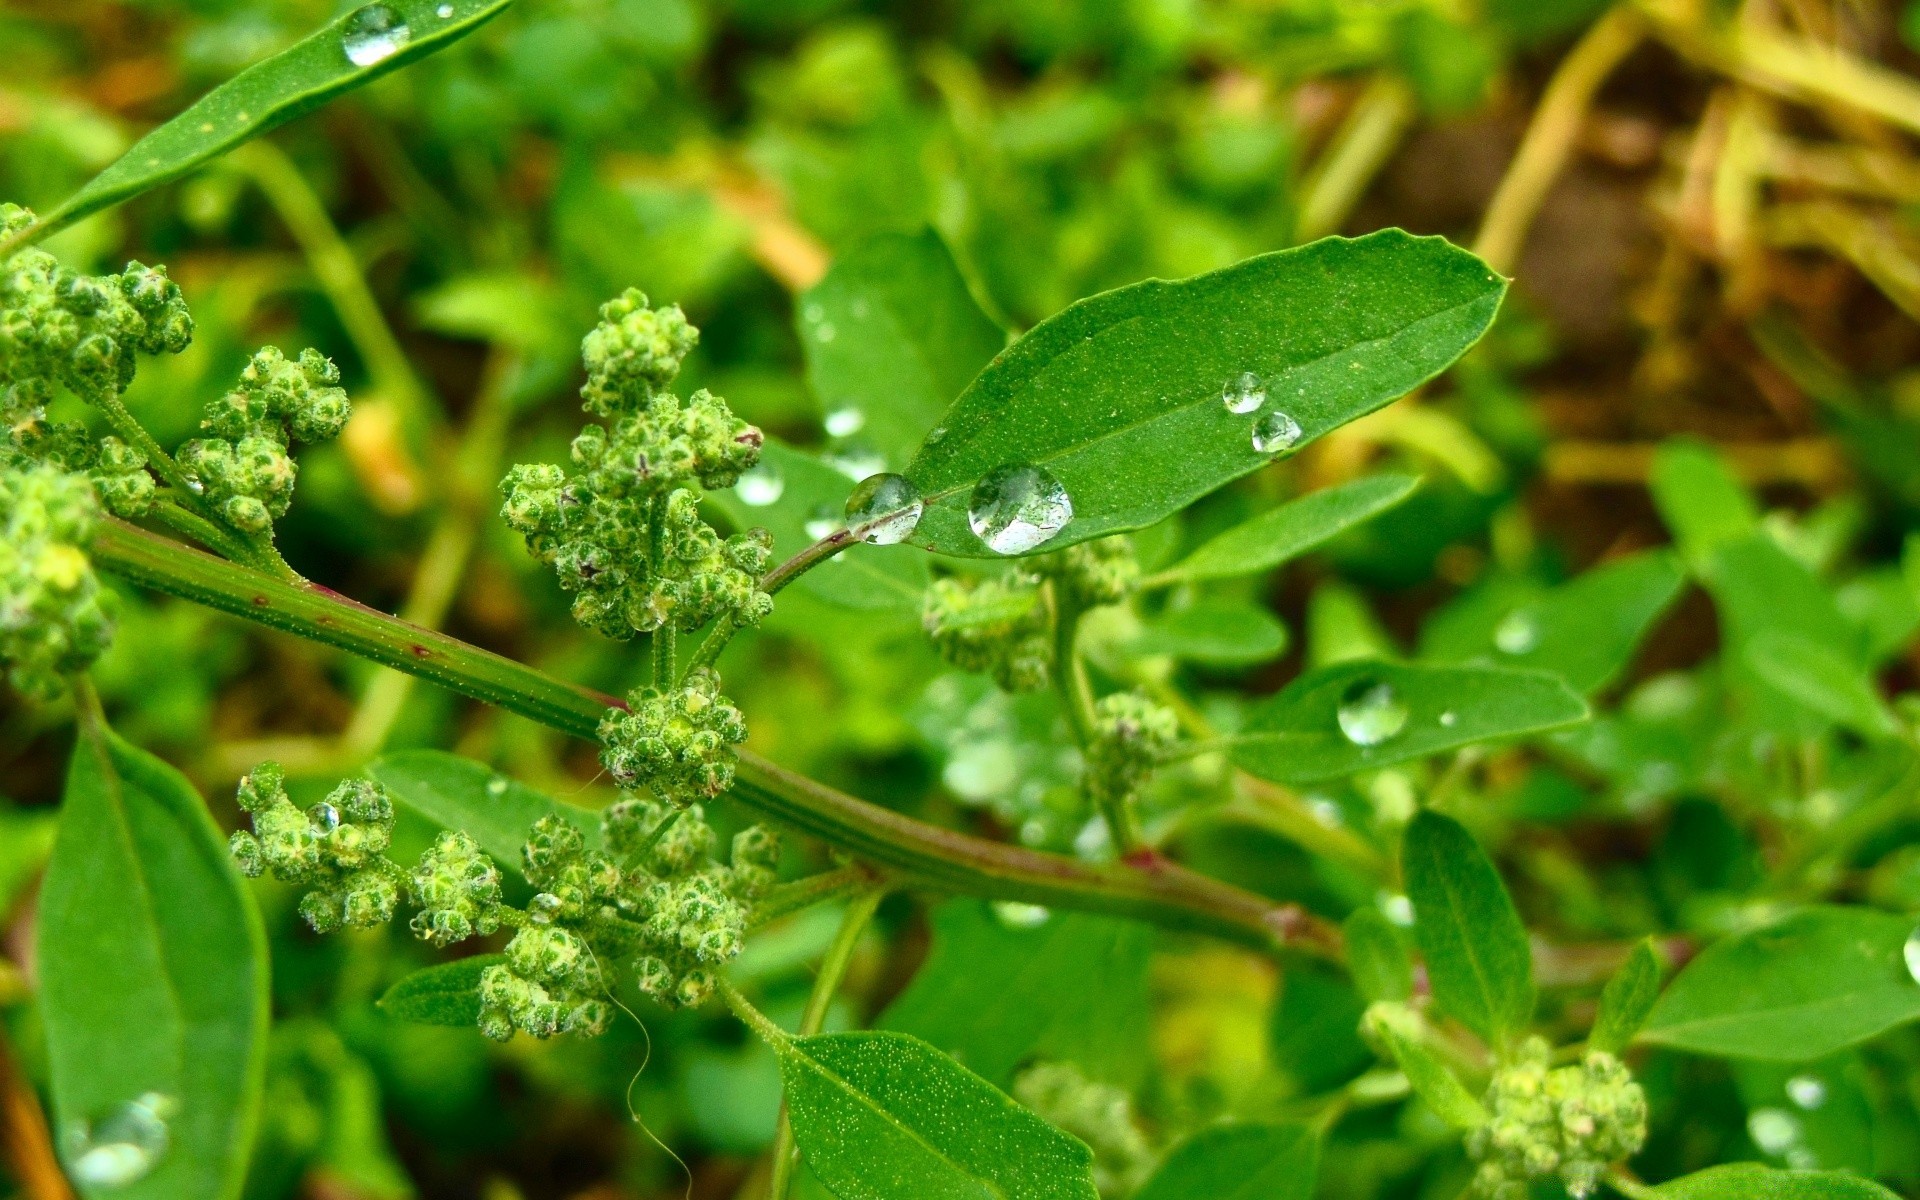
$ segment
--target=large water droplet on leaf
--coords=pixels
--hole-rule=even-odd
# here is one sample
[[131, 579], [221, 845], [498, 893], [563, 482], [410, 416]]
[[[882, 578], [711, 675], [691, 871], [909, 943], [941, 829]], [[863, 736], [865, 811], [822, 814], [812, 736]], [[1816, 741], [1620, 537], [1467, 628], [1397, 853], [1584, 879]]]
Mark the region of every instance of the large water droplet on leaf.
[[1524, 609], [1516, 609], [1505, 616], [1496, 626], [1493, 636], [1494, 643], [1497, 649], [1508, 655], [1522, 655], [1530, 652], [1538, 646], [1541, 635], [1538, 619], [1529, 611]]
[[403, 16], [394, 8], [384, 3], [373, 3], [358, 9], [347, 18], [342, 28], [342, 46], [348, 60], [355, 66], [369, 67], [391, 57], [411, 41], [411, 31]]
[[1263, 381], [1254, 372], [1244, 372], [1230, 380], [1223, 386], [1223, 401], [1228, 411], [1235, 414], [1248, 414], [1258, 409], [1266, 402], [1267, 394]]
[[1022, 464], [997, 466], [978, 482], [969, 501], [968, 518], [971, 529], [989, 548], [1000, 554], [1013, 555], [1034, 549], [1055, 537], [1073, 518], [1073, 505], [1070, 495], [1054, 476], [1039, 467]]
[[109, 1189], [127, 1186], [147, 1176], [166, 1153], [169, 1143], [168, 1120], [178, 1108], [173, 1098], [151, 1091], [126, 1104], [95, 1124], [83, 1120], [72, 1123], [63, 1131], [62, 1152], [71, 1178], [83, 1188]]
[[872, 544], [888, 545], [902, 542], [913, 533], [925, 507], [918, 488], [904, 476], [892, 473], [880, 473], [866, 477], [853, 491], [846, 502], [845, 516], [848, 527], [864, 532], [864, 540]]
[[1255, 422], [1251, 434], [1251, 442], [1254, 450], [1259, 453], [1280, 454], [1292, 449], [1302, 438], [1302, 429], [1294, 418], [1287, 413], [1275, 410], [1265, 413]]
[[1343, 694], [1336, 712], [1337, 721], [1342, 734], [1355, 745], [1365, 747], [1377, 746], [1399, 734], [1406, 725], [1409, 717], [1409, 710], [1392, 685], [1384, 680], [1361, 678], [1349, 686]]
[[773, 464], [763, 461], [742, 474], [736, 484], [736, 493], [742, 502], [751, 507], [767, 507], [779, 500], [784, 491], [785, 481], [782, 472]]

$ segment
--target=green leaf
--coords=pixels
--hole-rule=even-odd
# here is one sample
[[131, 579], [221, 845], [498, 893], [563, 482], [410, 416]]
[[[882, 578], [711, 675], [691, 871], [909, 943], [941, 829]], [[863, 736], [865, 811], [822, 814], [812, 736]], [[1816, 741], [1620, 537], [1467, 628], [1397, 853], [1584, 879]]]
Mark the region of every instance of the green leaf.
[[1311, 1129], [1300, 1125], [1235, 1124], [1206, 1129], [1185, 1141], [1171, 1153], [1146, 1185], [1134, 1197], [1138, 1200], [1311, 1200], [1317, 1180], [1319, 1141]]
[[1754, 1163], [1738, 1163], [1709, 1168], [1654, 1187], [1651, 1194], [1659, 1200], [1898, 1200], [1897, 1194], [1871, 1181], [1846, 1172], [1781, 1170]]
[[977, 1200], [1097, 1200], [1090, 1151], [920, 1039], [894, 1032], [864, 1032], [783, 1039], [776, 1043], [795, 1140], [813, 1171], [842, 1200], [927, 1200], [932, 1197]]
[[1811, 639], [1781, 630], [1764, 630], [1748, 641], [1744, 654], [1748, 668], [1770, 685], [1815, 712], [1867, 738], [1884, 739], [1901, 737], [1902, 728], [1866, 672], [1856, 663]]
[[1307, 1095], [1325, 1091], [1355, 1076], [1372, 1063], [1375, 1056], [1358, 1034], [1368, 1004], [1340, 972], [1307, 962], [1289, 963], [1282, 979], [1280, 997], [1273, 1011], [1270, 1043], [1274, 1061]]
[[1176, 565], [1154, 576], [1152, 584], [1226, 578], [1269, 571], [1323, 544], [1345, 531], [1401, 503], [1418, 487], [1419, 477], [1387, 474], [1367, 477], [1294, 499], [1213, 537]]
[[1686, 557], [1698, 564], [1719, 544], [1749, 536], [1758, 529], [1759, 511], [1751, 495], [1718, 452], [1704, 443], [1680, 438], [1663, 444], [1657, 452], [1649, 482], [1655, 504]]
[[1143, 628], [1131, 648], [1142, 655], [1165, 655], [1187, 661], [1226, 667], [1250, 665], [1277, 659], [1285, 650], [1289, 640], [1285, 626], [1267, 610], [1245, 602], [1225, 599], [1203, 599], [1183, 608], [1172, 610]]
[[1455, 1074], [1420, 1041], [1403, 1033], [1385, 1021], [1376, 1026], [1378, 1034], [1420, 1100], [1446, 1123], [1458, 1129], [1470, 1130], [1486, 1122], [1487, 1114], [1480, 1102], [1468, 1091]]
[[[768, 438], [763, 447], [760, 465], [734, 489], [709, 493], [708, 499], [739, 528], [764, 527], [774, 535], [774, 562], [784, 561], [833, 530], [843, 527], [845, 503], [856, 481], [816, 457]], [[918, 610], [930, 578], [927, 555], [907, 545], [862, 545], [853, 546], [807, 572], [794, 585], [824, 601], [844, 607], [865, 610]]]
[[[1446, 667], [1371, 661], [1347, 661], [1308, 672], [1250, 712], [1244, 731], [1235, 738], [1234, 761], [1257, 776], [1286, 784], [1312, 783], [1445, 751], [1476, 742], [1541, 732], [1586, 720], [1588, 706], [1559, 677], [1540, 672], [1471, 666]], [[1395, 729], [1395, 710], [1405, 711]], [[1394, 732], [1374, 740], [1386, 728]]]
[[1707, 948], [1674, 979], [1661, 997], [1640, 1037], [1644, 1040], [1706, 1055], [1779, 1061], [1805, 1061], [1824, 1057], [1920, 1016], [1920, 987], [1904, 959], [1903, 948], [1914, 927], [1914, 918], [1862, 908], [1823, 906], [1803, 910], [1767, 927], [1727, 937]]
[[559, 815], [581, 829], [591, 846], [601, 839], [597, 814], [553, 799], [478, 762], [445, 752], [432, 750], [406, 750], [383, 755], [364, 768], [369, 777], [386, 787], [394, 800], [444, 828], [466, 831], [503, 868], [518, 872], [528, 831], [535, 822], [548, 815]]
[[1592, 1049], [1619, 1054], [1646, 1022], [1660, 995], [1662, 967], [1660, 957], [1650, 939], [1642, 939], [1603, 990], [1598, 1010], [1588, 1041]]
[[[244, 70], [153, 131], [41, 220], [41, 229], [58, 228], [183, 175], [232, 148], [311, 111], [335, 97], [449, 45], [503, 11], [512, 0], [385, 0], [345, 15], [287, 49]], [[368, 12], [378, 6], [397, 14], [407, 31], [406, 40], [383, 57], [369, 58], [384, 42], [364, 36]], [[349, 44], [366, 63], [360, 66], [349, 58]]]
[[991, 906], [970, 898], [946, 902], [932, 913], [933, 939], [929, 957], [908, 987], [876, 1023], [882, 1028], [917, 1035], [995, 1084], [1004, 1086], [1019, 1065], [1034, 1055], [1074, 1062], [1102, 1078], [1135, 1083], [1146, 1060], [1144, 1047], [1150, 1034], [1146, 975], [1152, 934], [1136, 922], [1058, 911], [1036, 926], [1016, 928], [996, 916]]
[[847, 435], [874, 447], [895, 469], [905, 462], [947, 408], [1006, 343], [1006, 334], [979, 308], [944, 242], [932, 229], [913, 234], [891, 233], [876, 236], [835, 261], [825, 277], [798, 299], [795, 315], [809, 382], [833, 428], [838, 421], [859, 422]]
[[[1499, 305], [1506, 284], [1475, 257], [1443, 241], [1388, 229], [1356, 240], [1336, 238], [1249, 259], [1219, 271], [1176, 282], [1151, 280], [1079, 301], [1035, 327], [993, 361], [953, 405], [905, 471], [928, 499], [915, 542], [947, 554], [992, 558], [993, 552], [968, 528], [967, 511], [974, 485], [996, 467], [1029, 463], [1050, 473], [1072, 497], [1073, 519], [1041, 549], [1048, 550], [1156, 523], [1198, 497], [1265, 465], [1273, 455], [1253, 449], [1252, 430], [1259, 419], [1285, 413], [1300, 427], [1296, 447], [1395, 400], [1444, 370], [1482, 335]], [[1268, 399], [1261, 411], [1235, 414], [1223, 402], [1223, 387], [1248, 371], [1260, 376]]]
[[1403, 841], [1402, 864], [1407, 892], [1416, 912], [1415, 935], [1425, 960], [1434, 998], [1439, 1005], [1490, 1042], [1501, 1042], [1523, 1030], [1532, 1013], [1535, 997], [1527, 933], [1495, 867], [1472, 836], [1459, 822], [1432, 810], [1424, 810], [1408, 826]]
[[1422, 657], [1437, 662], [1488, 662], [1505, 666], [1548, 671], [1563, 677], [1574, 690], [1589, 696], [1612, 681], [1624, 670], [1643, 637], [1678, 597], [1687, 578], [1673, 554], [1649, 551], [1601, 565], [1550, 591], [1512, 600], [1495, 588], [1452, 608], [1423, 630]]
[[1355, 910], [1342, 925], [1349, 970], [1360, 993], [1369, 1001], [1405, 1001], [1412, 995], [1412, 967], [1402, 935], [1378, 908], [1364, 907]]
[[60, 1129], [107, 1120], [144, 1095], [162, 1097], [155, 1110], [170, 1112], [166, 1151], [147, 1174], [123, 1187], [83, 1187], [84, 1194], [128, 1200], [237, 1197], [244, 1181], [263, 1089], [269, 989], [266, 938], [251, 895], [230, 862], [224, 838], [190, 784], [174, 768], [108, 732], [101, 743], [84, 736], [75, 744], [58, 837], [41, 891], [37, 931], [41, 992], [54, 1113]]
[[505, 961], [501, 954], [473, 956], [415, 971], [395, 982], [378, 1001], [380, 1007], [395, 1018], [421, 1024], [476, 1028], [480, 1013], [479, 979], [488, 966]]

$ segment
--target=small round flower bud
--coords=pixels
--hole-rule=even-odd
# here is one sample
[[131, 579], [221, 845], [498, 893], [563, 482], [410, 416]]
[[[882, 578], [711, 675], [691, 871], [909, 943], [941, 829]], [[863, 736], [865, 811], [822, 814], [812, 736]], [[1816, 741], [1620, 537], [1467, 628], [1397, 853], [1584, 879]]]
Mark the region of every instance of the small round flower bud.
[[61, 692], [65, 677], [85, 669], [106, 648], [112, 637], [111, 595], [101, 589], [85, 551], [99, 518], [99, 504], [88, 480], [49, 464], [0, 463], [0, 660], [12, 685], [26, 693], [48, 698]]
[[1032, 560], [1031, 568], [1041, 575], [1052, 579], [1076, 607], [1084, 608], [1115, 604], [1125, 599], [1140, 578], [1140, 569], [1129, 538], [1118, 536], [1078, 544], [1061, 551]]
[[1572, 1196], [1591, 1196], [1609, 1165], [1637, 1153], [1646, 1136], [1645, 1094], [1617, 1058], [1599, 1051], [1589, 1052], [1580, 1064], [1549, 1069], [1550, 1051], [1545, 1041], [1533, 1037], [1522, 1044], [1496, 1071], [1484, 1100], [1490, 1120], [1468, 1134], [1467, 1149], [1480, 1163], [1474, 1185], [1481, 1195], [1496, 1200], [1525, 1196], [1531, 1181], [1556, 1176]]
[[251, 878], [258, 877], [265, 871], [265, 862], [260, 844], [254, 835], [246, 831], [235, 831], [229, 838], [229, 850], [237, 868], [242, 875]]
[[601, 761], [622, 788], [646, 787], [665, 803], [682, 806], [717, 795], [732, 784], [735, 758], [732, 746], [745, 741], [745, 723], [739, 711], [720, 694], [718, 675], [703, 667], [690, 673], [680, 688], [664, 691], [652, 688], [639, 689], [630, 694], [628, 712], [612, 711], [600, 722]]
[[1016, 692], [1038, 690], [1047, 685], [1052, 657], [1048, 615], [1034, 578], [1015, 572], [1004, 577], [970, 581], [957, 578], [937, 579], [926, 593], [922, 623], [944, 660], [963, 670], [989, 672], [1003, 689]]
[[1085, 752], [1086, 763], [1083, 784], [1088, 795], [1096, 804], [1105, 805], [1131, 798], [1152, 772], [1160, 755], [1178, 740], [1178, 718], [1172, 710], [1136, 693], [1124, 692], [1104, 696], [1095, 706], [1093, 737]]
[[413, 893], [421, 908], [410, 924], [416, 935], [439, 946], [498, 929], [501, 900], [499, 871], [470, 835], [455, 830], [441, 833], [432, 848], [423, 854], [410, 877]]

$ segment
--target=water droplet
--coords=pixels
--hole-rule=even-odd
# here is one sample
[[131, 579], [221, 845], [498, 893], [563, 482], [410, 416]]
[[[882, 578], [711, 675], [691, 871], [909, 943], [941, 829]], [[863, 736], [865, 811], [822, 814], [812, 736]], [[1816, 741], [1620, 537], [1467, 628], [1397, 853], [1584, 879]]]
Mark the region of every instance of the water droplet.
[[850, 436], [862, 429], [866, 422], [866, 412], [857, 406], [850, 404], [827, 411], [822, 422], [826, 432], [832, 437], [841, 438]]
[[342, 27], [342, 45], [347, 58], [354, 66], [369, 67], [391, 57], [411, 41], [411, 31], [404, 18], [397, 10], [384, 3], [373, 3], [356, 10], [346, 20]]
[[1495, 646], [1502, 653], [1515, 656], [1529, 653], [1538, 646], [1541, 634], [1538, 621], [1531, 611], [1524, 609], [1517, 609], [1508, 613], [1496, 626], [1493, 636]]
[[1750, 1138], [1762, 1152], [1770, 1155], [1783, 1156], [1798, 1145], [1801, 1139], [1801, 1124], [1795, 1116], [1786, 1110], [1775, 1108], [1754, 1109], [1748, 1116], [1747, 1125]]
[[1292, 449], [1302, 438], [1302, 429], [1294, 418], [1287, 413], [1276, 410], [1263, 414], [1254, 424], [1251, 436], [1252, 447], [1257, 453], [1280, 454]]
[[878, 452], [866, 447], [857, 445], [845, 449], [839, 453], [825, 456], [824, 461], [856, 483], [874, 474], [886, 471], [886, 461]]
[[541, 892], [532, 897], [528, 904], [529, 919], [537, 924], [545, 925], [553, 922], [564, 906], [563, 901], [557, 895], [547, 892]]
[[924, 510], [924, 505], [917, 487], [904, 476], [892, 473], [880, 473], [867, 476], [853, 491], [846, 502], [845, 517], [849, 527], [865, 529], [864, 540], [872, 544], [887, 545], [902, 542], [912, 534]]
[[94, 1125], [84, 1120], [70, 1123], [62, 1133], [62, 1150], [71, 1178], [83, 1188], [115, 1188], [127, 1186], [148, 1175], [167, 1150], [169, 1142], [168, 1120], [179, 1107], [172, 1097], [148, 1091]]
[[741, 475], [736, 484], [736, 493], [742, 502], [751, 507], [767, 507], [779, 500], [784, 491], [785, 481], [782, 472], [771, 463], [763, 461]]
[[822, 505], [815, 509], [812, 516], [804, 525], [804, 530], [807, 536], [817, 541], [826, 538], [843, 527], [838, 514], [830, 506]]
[[454, 8], [452, 4], [440, 4], [435, 10], [436, 16], [442, 19], [450, 19], [454, 14]]
[[1916, 983], [1920, 983], [1920, 927], [1916, 927], [1904, 944], [1903, 951], [1904, 960], [1910, 975]]
[[325, 832], [330, 832], [338, 828], [341, 823], [341, 814], [334, 805], [327, 803], [318, 803], [308, 810], [309, 819], [314, 826]]
[[815, 336], [820, 343], [831, 343], [837, 335], [837, 330], [834, 324], [830, 322], [822, 322], [816, 327]]
[[1382, 913], [1393, 924], [1400, 927], [1410, 927], [1414, 924], [1416, 915], [1410, 898], [1403, 894], [1388, 894], [1380, 896], [1379, 905]]
[[996, 467], [980, 480], [969, 499], [968, 518], [971, 529], [989, 548], [1000, 554], [1019, 554], [1034, 549], [1055, 537], [1073, 518], [1073, 505], [1069, 493], [1051, 474], [1035, 466], [1021, 464]]
[[1329, 828], [1338, 828], [1344, 824], [1344, 814], [1337, 802], [1325, 796], [1313, 796], [1306, 798], [1307, 806], [1311, 814], [1320, 824]]
[[1033, 929], [1045, 924], [1051, 917], [1051, 911], [1043, 906], [1013, 901], [997, 901], [992, 904], [993, 911], [1003, 924], [1016, 929]]
[[1827, 1089], [1824, 1081], [1813, 1075], [1797, 1075], [1788, 1080], [1785, 1089], [1790, 1099], [1801, 1109], [1812, 1110], [1821, 1107], [1827, 1099]]
[[1457, 722], [1458, 718], [1455, 712], [1451, 710], [1445, 710], [1439, 716], [1438, 721], [1444, 727], [1452, 728]]
[[486, 786], [486, 791], [488, 795], [496, 798], [505, 795], [509, 788], [509, 781], [504, 776], [497, 776], [489, 780]]
[[925, 439], [925, 445], [929, 447], [937, 445], [944, 440], [948, 432], [947, 427], [943, 425], [936, 427], [928, 433]]
[[1396, 736], [1407, 724], [1410, 712], [1391, 684], [1383, 680], [1363, 677], [1350, 685], [1342, 695], [1336, 714], [1338, 725], [1343, 735], [1356, 746], [1366, 747], [1378, 745]]
[[1244, 372], [1230, 380], [1223, 387], [1223, 401], [1228, 411], [1235, 414], [1247, 414], [1259, 409], [1267, 399], [1265, 384], [1254, 372]]

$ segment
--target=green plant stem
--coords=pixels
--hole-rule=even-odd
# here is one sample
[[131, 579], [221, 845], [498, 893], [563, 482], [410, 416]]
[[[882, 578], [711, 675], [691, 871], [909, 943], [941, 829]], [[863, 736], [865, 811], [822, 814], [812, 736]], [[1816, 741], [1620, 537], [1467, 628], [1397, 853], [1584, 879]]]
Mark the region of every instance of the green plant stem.
[[1653, 1200], [1657, 1193], [1655, 1189], [1637, 1179], [1623, 1167], [1616, 1166], [1608, 1170], [1606, 1181], [1610, 1187], [1628, 1200]]
[[790, 1044], [791, 1038], [759, 1010], [725, 978], [717, 980], [717, 990], [730, 1010], [759, 1037], [778, 1053]]
[[[759, 589], [772, 596], [809, 570], [862, 540], [864, 527], [843, 528], [815, 542], [771, 570], [760, 580]], [[741, 627], [729, 615], [719, 619], [686, 666], [687, 672], [712, 665]]]
[[[1338, 927], [1291, 904], [1277, 904], [1194, 872], [1155, 855], [1139, 865], [1086, 863], [947, 830], [865, 802], [741, 749], [734, 798], [777, 821], [931, 888], [1078, 910], [1105, 912], [1211, 934], [1260, 948], [1297, 950], [1337, 959], [1341, 944]], [[379, 612], [316, 584], [272, 578], [111, 519], [103, 522], [91, 548], [98, 564], [132, 581], [392, 666], [583, 739], [593, 740], [606, 709], [624, 707], [618, 699], [552, 678], [536, 669]]]
[[1078, 634], [1082, 611], [1054, 582], [1049, 581], [1045, 586], [1053, 612], [1054, 650], [1053, 679], [1076, 742], [1083, 748], [1090, 746], [1094, 738], [1095, 713], [1091, 684], [1084, 663], [1078, 652]]
[[235, 561], [248, 562], [252, 560], [251, 548], [217, 523], [207, 519], [175, 498], [171, 488], [156, 497], [149, 514], [153, 519], [175, 531], [193, 539], [207, 548]]
[[[885, 895], [885, 888], [875, 886], [867, 889], [854, 897], [849, 904], [833, 941], [825, 953], [801, 1019], [798, 1034], [804, 1038], [822, 1031], [833, 998], [837, 993], [861, 934]], [[790, 1192], [793, 1170], [797, 1162], [789, 1114], [783, 1099], [770, 1156], [768, 1200], [786, 1200]]]
[[1305, 243], [1337, 232], [1382, 167], [1386, 164], [1417, 112], [1412, 91], [1398, 78], [1385, 71], [1378, 73], [1353, 106], [1327, 146], [1300, 184], [1301, 201], [1294, 233], [1295, 243]]
[[758, 928], [799, 910], [839, 897], [849, 895], [875, 886], [883, 877], [870, 867], [855, 863], [775, 886], [756, 903], [749, 917], [749, 928]]

